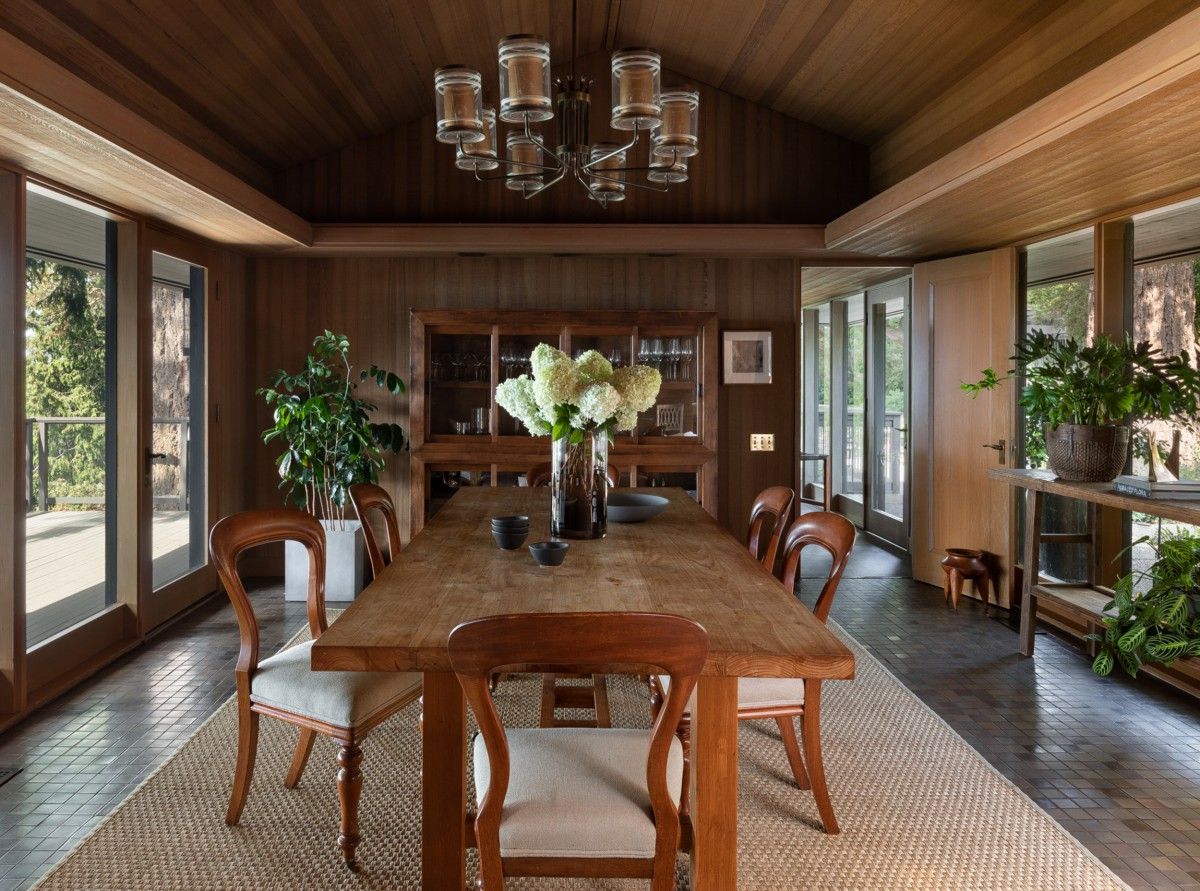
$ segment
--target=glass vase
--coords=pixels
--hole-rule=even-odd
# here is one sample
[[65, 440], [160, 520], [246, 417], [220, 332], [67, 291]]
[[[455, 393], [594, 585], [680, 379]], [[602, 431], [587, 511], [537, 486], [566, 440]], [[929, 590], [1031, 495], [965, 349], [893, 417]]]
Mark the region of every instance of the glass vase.
[[572, 444], [567, 436], [552, 443], [551, 516], [551, 533], [556, 538], [590, 539], [602, 538], [606, 535], [608, 442], [607, 435], [584, 432], [583, 441]]

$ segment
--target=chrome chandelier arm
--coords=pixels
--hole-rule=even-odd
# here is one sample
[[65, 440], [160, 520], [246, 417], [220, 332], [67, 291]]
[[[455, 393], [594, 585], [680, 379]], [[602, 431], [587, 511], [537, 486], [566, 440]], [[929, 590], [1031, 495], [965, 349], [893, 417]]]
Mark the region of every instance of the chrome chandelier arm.
[[665, 186], [661, 188], [627, 180], [607, 176], [592, 172], [585, 174], [593, 179], [610, 182], [654, 192], [665, 193], [669, 191]]
[[607, 198], [601, 196], [594, 188], [591, 183], [587, 181], [581, 171], [577, 169], [574, 173], [576, 179], [587, 191], [592, 199], [600, 203], [603, 207], [607, 208]]
[[587, 171], [599, 164], [615, 156], [632, 149], [638, 144], [641, 131], [640, 126], [635, 124], [633, 137], [630, 142], [611, 151], [582, 165], [582, 170]]
[[523, 196], [527, 201], [554, 185], [565, 177], [567, 171], [564, 165], [557, 175], [545, 182], [537, 188], [532, 190], [523, 191]]
[[540, 136], [530, 129], [529, 117], [527, 113], [524, 117], [524, 122], [525, 136], [541, 150], [544, 156], [547, 155], [555, 161], [558, 166], [551, 168], [544, 169], [565, 170], [565, 165], [562, 159], [544, 143]]

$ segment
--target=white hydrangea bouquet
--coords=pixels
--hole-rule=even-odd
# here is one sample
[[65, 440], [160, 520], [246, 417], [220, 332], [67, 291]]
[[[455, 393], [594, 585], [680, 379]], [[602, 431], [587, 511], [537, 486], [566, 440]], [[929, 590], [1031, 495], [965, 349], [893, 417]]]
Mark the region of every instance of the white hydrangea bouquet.
[[498, 404], [522, 423], [533, 436], [551, 435], [555, 441], [567, 437], [572, 444], [581, 443], [587, 432], [604, 433], [610, 440], [615, 432], [632, 430], [636, 426], [638, 415], [655, 404], [661, 385], [661, 375], [655, 368], [637, 365], [614, 369], [610, 361], [597, 351], [589, 350], [575, 360], [556, 348], [544, 343], [538, 345], [531, 354], [532, 379], [527, 374], [505, 381], [497, 387], [496, 398]]
[[661, 385], [660, 371], [647, 366], [632, 366], [615, 369], [607, 358], [591, 349], [575, 360], [543, 342], [531, 354], [532, 377], [524, 375], [502, 382], [496, 389], [496, 403], [523, 424], [532, 436], [552, 436], [551, 493], [551, 532], [555, 537], [602, 538], [606, 530], [608, 444], [617, 432], [635, 429], [639, 414], [655, 405]]

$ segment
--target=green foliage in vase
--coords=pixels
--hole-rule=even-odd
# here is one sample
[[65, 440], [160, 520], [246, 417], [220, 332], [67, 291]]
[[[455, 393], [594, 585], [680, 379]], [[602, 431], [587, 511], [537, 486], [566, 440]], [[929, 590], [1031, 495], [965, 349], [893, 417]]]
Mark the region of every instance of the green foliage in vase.
[[[1156, 558], [1148, 570], [1123, 576], [1114, 587], [1114, 598], [1105, 608], [1104, 633], [1088, 635], [1100, 647], [1092, 666], [1096, 674], [1107, 677], [1117, 664], [1133, 678], [1146, 663], [1169, 665], [1180, 657], [1200, 655], [1200, 534], [1180, 530], [1166, 533], [1156, 549]], [[1141, 538], [1135, 545], [1149, 542], [1149, 538]]]
[[[370, 422], [370, 416], [378, 407], [354, 395], [357, 387], [349, 357], [349, 338], [327, 330], [316, 338], [302, 370], [292, 375], [281, 369], [272, 374], [269, 386], [256, 391], [273, 410], [273, 424], [262, 433], [264, 442], [282, 441], [284, 450], [276, 461], [282, 488], [288, 489], [288, 498], [315, 515], [344, 524], [349, 487], [360, 482], [376, 482], [384, 463], [384, 452], [400, 453], [408, 446], [408, 436], [398, 424]], [[406, 387], [396, 374], [373, 366], [359, 373], [359, 381], [370, 380], [393, 395], [403, 395]]]
[[1019, 401], [1031, 426], [1071, 424], [1096, 426], [1132, 424], [1145, 420], [1164, 419], [1194, 426], [1200, 419], [1200, 374], [1191, 364], [1187, 350], [1176, 356], [1165, 356], [1148, 342], [1116, 341], [1102, 334], [1090, 346], [1077, 338], [1033, 330], [1010, 357], [1015, 366], [1002, 378], [992, 368], [984, 369], [980, 381], [960, 385], [971, 397], [997, 388], [1002, 381], [1015, 378], [1025, 381]]

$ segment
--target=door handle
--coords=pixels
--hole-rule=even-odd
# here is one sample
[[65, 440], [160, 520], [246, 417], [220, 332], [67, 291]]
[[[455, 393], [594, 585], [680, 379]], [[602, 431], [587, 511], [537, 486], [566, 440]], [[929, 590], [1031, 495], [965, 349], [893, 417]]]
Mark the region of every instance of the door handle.
[[1000, 439], [997, 443], [984, 443], [981, 447], [995, 450], [998, 454], [998, 463], [1003, 465], [1005, 462], [1005, 456], [1006, 442], [1004, 439]]
[[145, 473], [148, 478], [152, 471], [153, 464], [155, 460], [164, 460], [168, 458], [169, 454], [158, 452], [153, 452], [149, 448], [146, 450], [145, 467]]

